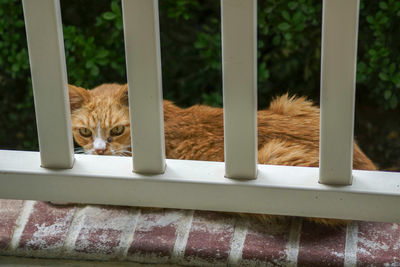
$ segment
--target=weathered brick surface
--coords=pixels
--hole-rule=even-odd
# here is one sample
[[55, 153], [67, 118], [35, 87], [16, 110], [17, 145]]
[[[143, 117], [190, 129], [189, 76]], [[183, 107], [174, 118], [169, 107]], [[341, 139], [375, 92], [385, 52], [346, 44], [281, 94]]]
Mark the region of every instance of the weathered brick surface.
[[[87, 254], [106, 255], [117, 253], [119, 249], [122, 239], [128, 235], [131, 229], [131, 222], [135, 219], [131, 209], [124, 207], [88, 206], [85, 210], [84, 218], [75, 243], [75, 251]], [[88, 256], [90, 258], [94, 258], [89, 256]]]
[[188, 239], [184, 255], [185, 259], [193, 263], [197, 263], [201, 265], [202, 261], [209, 263], [217, 264], [226, 262], [229, 254], [231, 241], [232, 241], [234, 230], [234, 221], [231, 215], [222, 213], [201, 211], [196, 211], [194, 214], [193, 220]]
[[24, 202], [21, 200], [0, 200], [0, 250], [5, 249], [9, 246], [16, 224], [16, 222], [21, 211]]
[[32, 256], [37, 257], [113, 261], [130, 261], [155, 264], [162, 263], [204, 266], [226, 266], [228, 261], [230, 265], [270, 266], [286, 266], [289, 260], [298, 260], [298, 266], [342, 266], [348, 261], [356, 260], [358, 266], [400, 266], [400, 224], [364, 222], [358, 222], [358, 232], [351, 235], [348, 248], [346, 248], [346, 228], [332, 228], [303, 222], [301, 233], [292, 230], [289, 222], [264, 224], [245, 218], [235, 233], [235, 217], [229, 214], [213, 212], [195, 211], [193, 218], [186, 212], [180, 210], [158, 209], [140, 209], [125, 207], [95, 206], [80, 206], [82, 207], [52, 205], [45, 202], [27, 202], [15, 200], [0, 200], [0, 255]]
[[243, 264], [259, 264], [261, 263], [282, 266], [286, 261], [286, 257], [287, 257], [285, 249], [287, 244], [290, 230], [290, 225], [288, 221], [284, 221], [276, 224], [266, 224], [254, 221], [251, 221], [243, 247], [242, 254]]
[[38, 201], [35, 204], [29, 218], [21, 235], [18, 248], [24, 250], [48, 251], [60, 249], [63, 245], [71, 222], [72, 220], [75, 208], [71, 206], [60, 206]]
[[298, 266], [343, 266], [344, 262], [346, 237], [346, 228], [334, 228], [322, 225], [318, 225], [308, 222], [303, 222], [302, 230], [299, 247], [298, 260]]
[[361, 222], [359, 223], [358, 246], [357, 255], [359, 266], [400, 266], [400, 224], [389, 223]]
[[156, 257], [158, 258], [157, 263], [164, 257], [166, 261], [171, 258], [177, 236], [177, 230], [183, 214], [182, 211], [163, 209], [142, 209], [140, 217], [134, 234], [134, 238], [128, 251], [128, 255], [130, 258], [138, 260], [147, 257], [148, 259]]

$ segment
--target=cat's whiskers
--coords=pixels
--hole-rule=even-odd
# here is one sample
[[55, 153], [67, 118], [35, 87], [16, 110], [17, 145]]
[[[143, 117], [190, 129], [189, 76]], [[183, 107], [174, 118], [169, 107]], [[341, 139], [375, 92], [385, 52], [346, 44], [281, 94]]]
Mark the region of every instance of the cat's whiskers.
[[[132, 154], [132, 152], [131, 151], [127, 149], [122, 148], [120, 149], [115, 151], [115, 155], [124, 156], [131, 156]], [[128, 146], [129, 148], [131, 147], [129, 146]]]
[[74, 148], [74, 153], [77, 154], [84, 154], [85, 152], [83, 148], [81, 147], [76, 147], [78, 148]]

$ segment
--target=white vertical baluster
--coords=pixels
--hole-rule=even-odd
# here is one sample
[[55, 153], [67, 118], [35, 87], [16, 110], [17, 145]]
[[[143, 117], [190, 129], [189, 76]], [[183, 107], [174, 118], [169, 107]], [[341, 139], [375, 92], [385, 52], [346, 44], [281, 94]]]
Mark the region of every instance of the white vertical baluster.
[[257, 0], [221, 0], [222, 35], [223, 88], [224, 98], [224, 121], [225, 143], [225, 176], [231, 178], [255, 179], [257, 175]]
[[129, 97], [131, 121], [133, 156], [133, 164], [135, 172], [146, 173], [162, 173], [165, 169], [165, 155], [162, 92], [161, 61], [159, 29], [158, 4], [158, 0], [123, 0], [123, 14], [127, 71], [129, 90]]
[[71, 126], [70, 111], [68, 100], [67, 78], [63, 37], [59, 0], [43, 0], [37, 1], [23, 0], [23, 5], [27, 37], [30, 63], [34, 95], [36, 116], [42, 167], [51, 168], [72, 168], [74, 160], [74, 155]]
[[319, 182], [327, 184], [339, 184], [344, 185], [352, 183], [353, 141], [355, 89], [357, 46], [359, 3], [359, 0], [323, 0], [323, 9], [322, 44], [321, 67], [321, 112], [320, 135], [320, 173]]

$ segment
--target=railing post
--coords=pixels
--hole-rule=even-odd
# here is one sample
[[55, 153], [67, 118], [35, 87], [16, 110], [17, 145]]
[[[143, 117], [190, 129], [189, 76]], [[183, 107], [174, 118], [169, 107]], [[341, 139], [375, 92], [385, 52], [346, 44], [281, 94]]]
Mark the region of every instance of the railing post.
[[334, 184], [347, 185], [352, 183], [353, 144], [355, 89], [357, 46], [358, 25], [359, 5], [359, 0], [323, 0], [322, 44], [321, 67], [321, 107], [320, 130], [320, 171], [319, 182], [326, 184]]
[[67, 79], [60, 6], [59, 0], [43, 0], [39, 1], [23, 0], [23, 5], [30, 63], [35, 105], [36, 118], [42, 167], [51, 168], [72, 168], [74, 160], [74, 153], [71, 128], [70, 109], [68, 99]]
[[135, 172], [146, 173], [163, 173], [165, 169], [164, 121], [163, 113], [162, 90], [161, 63], [159, 28], [158, 0], [123, 0], [123, 14], [126, 58], [129, 95], [132, 146], [133, 150], [133, 167]]
[[224, 109], [225, 161], [225, 176], [230, 178], [249, 179], [255, 179], [257, 176], [257, 0], [251, 0], [246, 1], [240, 0], [221, 0], [222, 40], [223, 91]]

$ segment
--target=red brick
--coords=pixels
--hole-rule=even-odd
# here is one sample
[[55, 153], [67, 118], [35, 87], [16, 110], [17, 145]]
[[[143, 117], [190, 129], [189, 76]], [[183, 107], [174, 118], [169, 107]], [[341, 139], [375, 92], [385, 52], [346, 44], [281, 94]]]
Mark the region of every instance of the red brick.
[[33, 210], [22, 233], [19, 244], [19, 248], [30, 249], [35, 250], [44, 249], [48, 250], [61, 248], [63, 245], [70, 225], [74, 214], [74, 207], [68, 206], [54, 205], [44, 202], [39, 202], [39, 201], [34, 204]]
[[16, 222], [22, 209], [23, 204], [23, 200], [2, 200], [1, 198], [0, 203], [0, 250], [7, 248], [12, 238], [13, 233], [16, 225]]
[[166, 257], [171, 258], [172, 253], [177, 236], [177, 229], [183, 213], [175, 210], [167, 210], [142, 209], [142, 213], [134, 234], [134, 239], [128, 251], [128, 255], [133, 256]]
[[359, 225], [357, 258], [360, 266], [372, 265], [379, 266], [400, 266], [400, 224], [392, 223], [361, 222], [360, 222]]
[[196, 211], [194, 214], [192, 225], [185, 250], [184, 258], [188, 260], [199, 259], [214, 263], [221, 262], [226, 262], [229, 254], [231, 241], [232, 241], [234, 230], [234, 222], [231, 215], [227, 214], [214, 212]]
[[274, 265], [283, 265], [286, 260], [286, 247], [288, 240], [290, 229], [290, 225], [288, 222], [276, 223], [262, 223], [255, 221], [250, 221], [251, 223], [248, 227], [248, 231], [245, 240], [242, 252], [242, 258], [244, 262], [253, 261], [273, 264]]
[[346, 238], [346, 227], [335, 228], [327, 226], [319, 225], [305, 221], [303, 223], [300, 241], [298, 259], [298, 266], [343, 266], [344, 262], [344, 257]]
[[97, 207], [88, 206], [85, 211], [85, 215], [82, 226], [75, 243], [75, 251], [92, 254], [92, 253], [109, 255], [110, 254], [115, 253], [121, 241], [122, 236], [131, 218], [128, 208], [120, 207], [105, 207], [95, 206]]

